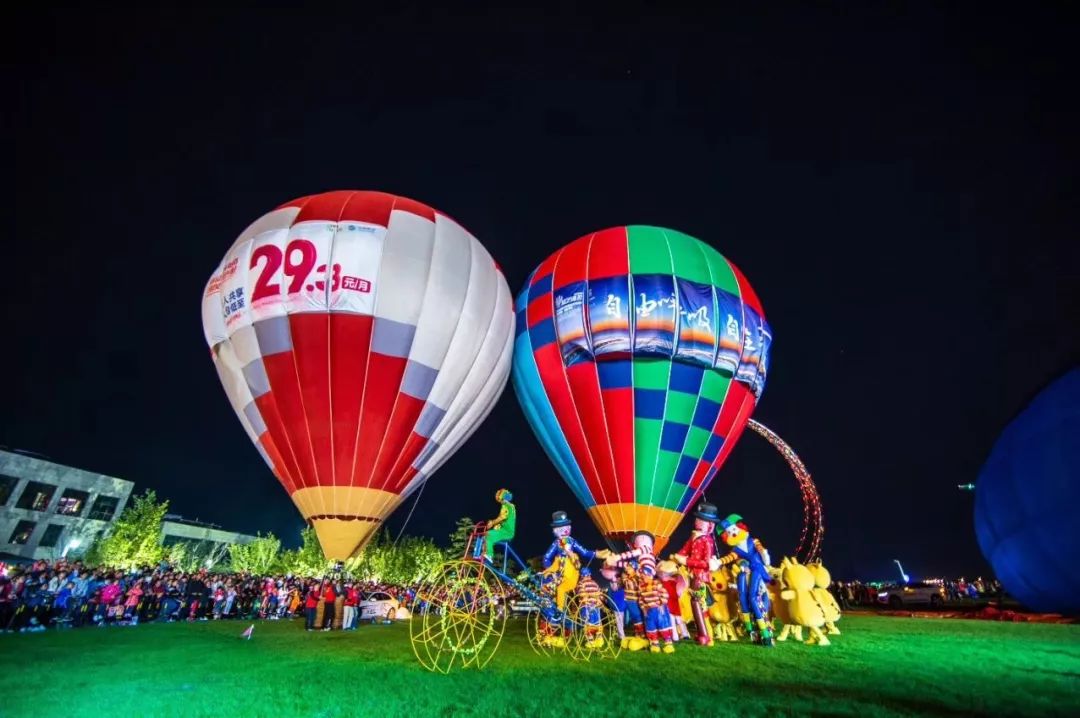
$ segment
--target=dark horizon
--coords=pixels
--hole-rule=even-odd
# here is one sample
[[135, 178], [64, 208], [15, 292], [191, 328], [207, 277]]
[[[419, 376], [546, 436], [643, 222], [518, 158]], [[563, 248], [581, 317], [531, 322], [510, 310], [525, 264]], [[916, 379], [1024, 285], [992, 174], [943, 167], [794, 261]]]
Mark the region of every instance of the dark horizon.
[[[35, 31], [18, 34], [7, 50], [4, 126], [14, 143], [15, 171], [6, 177], [16, 216], [3, 292], [9, 390], [0, 415], [0, 444], [44, 454], [58, 462], [131, 480], [171, 500], [171, 511], [249, 533], [269, 530], [293, 544], [304, 522], [242, 431], [221, 389], [202, 336], [198, 304], [204, 284], [237, 234], [255, 218], [293, 197], [336, 189], [375, 189], [416, 198], [455, 218], [479, 239], [502, 267], [515, 295], [538, 262], [574, 238], [604, 227], [638, 223], [673, 227], [710, 243], [743, 270], [759, 295], [775, 335], [769, 383], [754, 415], [792, 445], [815, 477], [825, 510], [824, 561], [838, 579], [895, 577], [894, 558], [913, 576], [988, 574], [972, 526], [973, 495], [956, 487], [974, 481], [998, 434], [1038, 391], [1080, 360], [1076, 126], [1080, 127], [1066, 10], [1050, 4], [999, 14], [948, 9], [749, 10], [725, 17], [622, 16], [591, 24], [555, 9], [546, 15], [517, 11], [475, 19], [398, 8], [379, 18], [362, 11], [298, 33], [295, 12], [32, 10]], [[518, 553], [534, 556], [550, 542], [549, 516], [558, 509], [571, 513], [579, 541], [599, 547], [599, 536], [535, 439], [509, 386], [490, 418], [426, 486], [406, 531], [444, 541], [458, 517], [492, 518], [496, 488], [512, 488], [519, 508]], [[740, 512], [776, 558], [793, 552], [801, 523], [799, 492], [785, 463], [763, 440], [747, 431], [706, 494], [722, 513]], [[395, 536], [413, 503], [409, 500], [387, 522]]]

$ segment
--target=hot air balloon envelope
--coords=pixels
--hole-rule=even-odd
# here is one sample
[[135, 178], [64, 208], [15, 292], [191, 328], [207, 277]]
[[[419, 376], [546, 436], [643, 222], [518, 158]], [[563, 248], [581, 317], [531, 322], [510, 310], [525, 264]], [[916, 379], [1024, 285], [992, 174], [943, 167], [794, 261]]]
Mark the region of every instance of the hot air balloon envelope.
[[709, 245], [679, 232], [655, 227], [629, 226], [608, 229], [580, 238], [548, 257], [532, 274], [516, 301], [517, 331], [513, 372], [514, 386], [528, 420], [555, 466], [609, 541], [623, 540], [636, 530], [653, 532], [659, 551], [687, 511], [702, 494], [733, 447], [764, 388], [772, 334], [759, 301], [742, 273]]
[[316, 532], [328, 559], [345, 559], [360, 550], [378, 525], [440, 466], [486, 417], [505, 385], [509, 372], [514, 324], [509, 287], [484, 247], [456, 222], [416, 201], [383, 193], [343, 191], [305, 197], [287, 203], [255, 221], [237, 239], [207, 283], [202, 308], [205, 335], [226, 393], [248, 436]]
[[975, 488], [975, 526], [978, 543], [1006, 590], [1024, 605], [1034, 610], [1071, 614], [1080, 613], [1080, 531], [1075, 517], [1080, 501], [1080, 369], [1074, 369], [1042, 391], [1003, 431], [980, 473]]

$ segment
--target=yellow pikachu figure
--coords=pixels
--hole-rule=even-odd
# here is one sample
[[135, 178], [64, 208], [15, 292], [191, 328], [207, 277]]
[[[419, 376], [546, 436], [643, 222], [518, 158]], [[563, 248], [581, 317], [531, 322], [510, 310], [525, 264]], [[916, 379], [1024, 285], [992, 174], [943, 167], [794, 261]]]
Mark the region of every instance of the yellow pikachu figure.
[[825, 617], [825, 625], [827, 633], [831, 635], [839, 635], [840, 631], [836, 625], [836, 621], [840, 620], [841, 610], [834, 597], [828, 590], [831, 580], [831, 576], [827, 569], [819, 561], [806, 566], [814, 577], [815, 581], [815, 587], [813, 591], [814, 598], [819, 604]]
[[815, 586], [814, 576], [806, 567], [791, 559], [786, 559], [781, 565], [781, 577], [786, 587], [781, 592], [781, 599], [786, 603], [786, 607], [794, 624], [807, 627], [811, 634], [805, 644], [829, 645], [829, 640], [821, 630], [826, 618], [812, 592]]
[[714, 641], [737, 641], [738, 637], [733, 626], [735, 619], [740, 615], [740, 611], [737, 594], [732, 588], [735, 582], [730, 565], [726, 565], [711, 574], [709, 588], [714, 603], [709, 607], [709, 617], [713, 624]]
[[[692, 592], [688, 590], [682, 593], [679, 597], [679, 602], [680, 614], [684, 622], [688, 624], [693, 621]], [[689, 570], [684, 566], [678, 565], [678, 574], [684, 578], [688, 586], [691, 578]]]
[[[802, 626], [795, 624], [792, 620], [787, 602], [782, 599], [782, 590], [787, 587], [783, 584], [782, 567], [770, 567], [769, 571], [774, 581], [766, 586], [769, 594], [773, 616], [781, 622], [782, 628], [776, 637], [776, 641], [786, 641], [789, 636], [794, 636], [797, 641], [802, 642], [803, 638]], [[785, 558], [784, 564], [789, 560]]]

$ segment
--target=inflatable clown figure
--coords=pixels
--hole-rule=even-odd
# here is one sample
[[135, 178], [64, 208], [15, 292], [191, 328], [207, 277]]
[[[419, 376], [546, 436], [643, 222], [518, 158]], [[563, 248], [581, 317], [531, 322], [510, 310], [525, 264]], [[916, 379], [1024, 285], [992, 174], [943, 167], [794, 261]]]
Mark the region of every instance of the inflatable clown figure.
[[657, 566], [657, 576], [668, 595], [668, 610], [672, 621], [673, 637], [675, 641], [690, 639], [687, 627], [682, 615], [681, 604], [681, 597], [688, 589], [688, 581], [679, 571], [679, 567], [674, 561], [666, 560], [660, 562]]
[[643, 574], [647, 569], [655, 576], [657, 563], [654, 553], [654, 536], [646, 531], [637, 531], [630, 538], [628, 551], [616, 554], [610, 553], [605, 561], [605, 569], [615, 568], [621, 570], [624, 589], [624, 605], [635, 635], [628, 640], [624, 639], [625, 647], [632, 651], [641, 650], [649, 645], [645, 635], [645, 611], [640, 602], [639, 586]]
[[605, 565], [622, 567], [632, 561], [640, 571], [650, 567], [655, 575], [657, 562], [654, 551], [654, 544], [655, 540], [652, 534], [646, 531], [636, 531], [629, 540], [630, 550], [616, 554], [610, 554], [605, 561]]
[[772, 580], [768, 571], [770, 561], [768, 552], [760, 541], [751, 537], [747, 526], [739, 515], [733, 513], [719, 523], [717, 533], [730, 552], [719, 560], [720, 565], [737, 564], [740, 570], [736, 577], [743, 623], [754, 642], [769, 647], [774, 645], [773, 632], [767, 618], [769, 606], [765, 585]]
[[[672, 619], [668, 607], [668, 594], [661, 581], [657, 578], [655, 566], [647, 566], [641, 568], [638, 586], [640, 606], [644, 614], [646, 634], [650, 652], [670, 654], [674, 652]], [[661, 638], [664, 644], [662, 650], [660, 644]]]
[[504, 488], [497, 491], [494, 498], [500, 505], [500, 511], [497, 517], [487, 522], [484, 543], [484, 555], [488, 561], [492, 561], [494, 549], [498, 543], [507, 542], [514, 538], [516, 526], [516, 508], [512, 502], [513, 496], [511, 492]]
[[698, 507], [694, 515], [695, 521], [691, 536], [679, 551], [670, 558], [687, 567], [692, 578], [690, 583], [692, 607], [697, 633], [697, 642], [702, 645], [713, 645], [713, 637], [708, 615], [708, 594], [712, 572], [717, 570], [721, 565], [717, 558], [716, 544], [713, 535], [714, 528], [719, 520], [715, 505], [703, 502]]
[[601, 629], [601, 622], [603, 593], [600, 587], [593, 578], [589, 568], [583, 568], [580, 573], [580, 577], [575, 590], [580, 605], [578, 618], [585, 627], [586, 647], [592, 649], [602, 648], [605, 644]]
[[556, 604], [559, 610], [565, 610], [567, 596], [577, 584], [582, 565], [586, 565], [595, 558], [607, 558], [610, 552], [606, 550], [589, 550], [580, 545], [571, 535], [572, 523], [565, 511], [555, 511], [552, 516], [551, 528], [555, 538], [543, 558], [543, 565], [546, 573], [557, 576], [556, 593]]

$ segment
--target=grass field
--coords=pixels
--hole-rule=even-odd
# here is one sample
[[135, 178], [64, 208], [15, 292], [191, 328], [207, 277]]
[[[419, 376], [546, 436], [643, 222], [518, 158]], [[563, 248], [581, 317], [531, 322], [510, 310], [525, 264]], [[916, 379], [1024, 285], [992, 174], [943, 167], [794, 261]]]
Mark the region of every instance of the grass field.
[[842, 715], [1080, 715], [1080, 626], [845, 616], [832, 646], [823, 648], [786, 643], [770, 651], [746, 643], [721, 645], [708, 649], [682, 643], [674, 656], [624, 652], [616, 661], [573, 662], [539, 658], [529, 647], [521, 621], [511, 621], [499, 652], [483, 672], [466, 671], [444, 676], [423, 671], [411, 653], [407, 625], [363, 626], [354, 633], [305, 633], [300, 622], [258, 623], [252, 641], [239, 640], [240, 623], [162, 624], [0, 636], [0, 715], [6, 716], [211, 716], [215, 718], [315, 716], [543, 716], [772, 715], [819, 714]]

